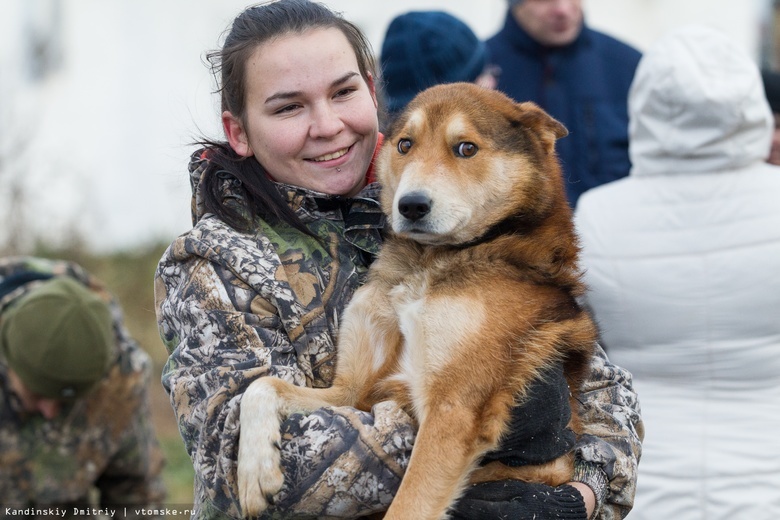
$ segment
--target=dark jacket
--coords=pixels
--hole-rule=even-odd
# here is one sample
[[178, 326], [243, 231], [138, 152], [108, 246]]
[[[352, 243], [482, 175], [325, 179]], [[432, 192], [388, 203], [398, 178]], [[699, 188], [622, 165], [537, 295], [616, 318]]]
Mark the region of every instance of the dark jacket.
[[517, 23], [510, 12], [502, 29], [487, 42], [491, 62], [501, 68], [497, 88], [519, 101], [534, 101], [567, 127], [570, 134], [556, 145], [563, 166], [567, 194], [573, 208], [580, 194], [591, 188], [628, 175], [629, 169], [627, 95], [637, 65], [641, 55], [637, 50], [611, 37], [584, 26], [578, 38], [570, 45], [557, 48], [544, 47], [531, 38]]

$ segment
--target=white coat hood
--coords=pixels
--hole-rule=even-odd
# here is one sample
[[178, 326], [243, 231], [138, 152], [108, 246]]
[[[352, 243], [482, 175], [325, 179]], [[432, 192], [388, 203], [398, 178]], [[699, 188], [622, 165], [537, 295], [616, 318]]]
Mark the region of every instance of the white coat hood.
[[766, 100], [758, 67], [745, 51], [718, 31], [702, 26], [685, 26], [669, 33], [657, 41], [641, 59], [629, 93], [629, 149], [632, 166], [631, 175], [707, 172], [735, 169], [769, 156], [774, 117]]

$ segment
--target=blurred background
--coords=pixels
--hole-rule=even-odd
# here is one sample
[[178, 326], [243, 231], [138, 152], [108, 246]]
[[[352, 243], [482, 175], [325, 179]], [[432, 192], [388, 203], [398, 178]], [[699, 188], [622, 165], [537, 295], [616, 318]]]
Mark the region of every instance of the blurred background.
[[[218, 47], [229, 22], [249, 2], [233, 0], [4, 0], [0, 24], [0, 255], [31, 254], [75, 260], [105, 282], [121, 301], [130, 331], [155, 360], [156, 380], [167, 355], [158, 337], [153, 305], [152, 280], [157, 261], [170, 240], [188, 228], [190, 194], [186, 166], [192, 142], [202, 136], [221, 137], [215, 84], [204, 61], [205, 52]], [[683, 23], [698, 22], [718, 27], [740, 42], [763, 68], [780, 69], [779, 0], [583, 0], [587, 23], [643, 50], [665, 31]], [[464, 19], [480, 37], [488, 38], [502, 26], [506, 10], [506, 0], [324, 0], [362, 28], [378, 53], [385, 30], [393, 16], [409, 10], [441, 9]], [[166, 471], [171, 504], [188, 504], [192, 495], [192, 475], [188, 457], [184, 452], [168, 400], [158, 382], [152, 387], [155, 423], [168, 460]]]

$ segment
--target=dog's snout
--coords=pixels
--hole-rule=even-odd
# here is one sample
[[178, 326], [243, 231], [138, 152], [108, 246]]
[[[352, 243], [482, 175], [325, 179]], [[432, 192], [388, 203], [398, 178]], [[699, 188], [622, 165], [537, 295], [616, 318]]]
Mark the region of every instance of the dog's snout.
[[432, 201], [427, 195], [420, 193], [413, 193], [402, 196], [398, 202], [398, 210], [401, 215], [408, 220], [415, 221], [419, 220], [429, 213], [432, 205]]

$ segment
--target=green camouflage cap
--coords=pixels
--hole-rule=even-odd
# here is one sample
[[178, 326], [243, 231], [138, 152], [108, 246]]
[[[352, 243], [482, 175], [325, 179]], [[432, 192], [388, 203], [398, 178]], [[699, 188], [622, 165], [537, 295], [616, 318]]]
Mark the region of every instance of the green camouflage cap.
[[31, 392], [47, 398], [64, 399], [77, 398], [87, 393], [104, 375], [112, 358], [115, 341], [110, 310], [100, 298], [76, 280], [66, 277], [56, 277], [22, 296], [4, 314], [0, 323], [0, 346], [9, 366]]

